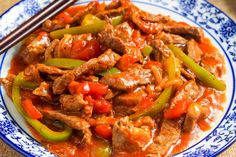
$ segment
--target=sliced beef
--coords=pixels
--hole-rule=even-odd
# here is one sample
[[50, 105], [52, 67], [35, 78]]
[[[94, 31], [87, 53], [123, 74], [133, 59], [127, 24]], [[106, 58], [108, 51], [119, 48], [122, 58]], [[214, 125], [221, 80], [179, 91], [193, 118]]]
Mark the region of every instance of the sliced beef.
[[177, 143], [178, 139], [179, 140], [181, 133], [181, 125], [182, 121], [172, 120], [168, 120], [164, 119], [161, 125], [161, 126], [160, 130], [159, 135], [154, 138], [154, 142], [158, 151], [159, 156], [165, 156], [171, 147], [172, 146]]
[[162, 40], [155, 38], [157, 39], [155, 39], [151, 41], [151, 45], [159, 52], [162, 53], [163, 56], [166, 57], [170, 56], [171, 52], [172, 53], [170, 49], [169, 49], [167, 45], [165, 45], [165, 44]]
[[41, 82], [42, 78], [41, 79], [40, 73], [46, 74], [49, 75], [62, 75], [66, 73], [68, 71], [65, 71], [53, 66], [48, 66], [44, 64], [33, 64], [29, 65], [26, 69], [25, 67], [24, 74], [26, 79], [29, 80], [33, 80], [31, 81], [35, 80], [39, 82]]
[[101, 55], [97, 58], [91, 59], [84, 64], [79, 67], [75, 69], [74, 68], [74, 73], [77, 79], [80, 75], [87, 74], [93, 74], [101, 72], [111, 68], [115, 65], [120, 58], [121, 57], [110, 49], [109, 49], [106, 51]]
[[93, 74], [101, 72], [111, 68], [115, 65], [120, 58], [120, 56], [112, 51], [113, 50], [109, 49], [106, 51], [101, 55], [97, 58], [95, 58], [91, 59], [82, 65], [77, 68], [75, 68], [72, 72], [68, 72], [55, 80], [53, 84], [53, 90], [54, 94], [62, 94], [66, 89], [70, 82], [80, 77], [81, 75], [86, 74]]
[[90, 124], [88, 122], [81, 118], [76, 116], [72, 116], [66, 115], [60, 112], [61, 111], [47, 110], [40, 110], [40, 111], [43, 115], [45, 117], [49, 119], [56, 120], [61, 120], [59, 121], [63, 122], [70, 127], [77, 130], [81, 130], [82, 131], [84, 135], [83, 139], [86, 144], [91, 144], [92, 132], [91, 134], [90, 128], [89, 130]]
[[14, 81], [14, 80], [16, 76], [13, 74], [11, 74], [9, 73], [6, 78], [0, 78], [0, 85], [3, 85], [6, 91], [6, 93], [10, 98], [12, 93], [12, 88]]
[[56, 67], [52, 66], [48, 66], [44, 64], [37, 64], [36, 67], [37, 68], [39, 72], [48, 74], [53, 75], [62, 75], [66, 73], [66, 71], [64, 71]]
[[135, 43], [132, 40], [133, 29], [131, 28], [127, 22], [125, 22], [120, 25], [116, 27], [111, 26], [113, 25], [108, 24], [102, 32], [98, 34], [98, 40], [100, 43], [108, 48], [110, 48], [115, 51], [121, 54], [128, 54], [133, 56], [134, 58], [140, 60], [141, 62], [143, 58], [142, 55], [141, 51], [137, 48]]
[[175, 106], [175, 105], [184, 101], [186, 101], [187, 103], [187, 101], [191, 103], [192, 102], [198, 97], [200, 90], [198, 86], [195, 81], [191, 80], [187, 82], [182, 86], [180, 87], [172, 100], [171, 99], [170, 109]]
[[48, 46], [45, 52], [45, 53], [44, 57], [46, 61], [47, 60], [51, 58], [53, 58], [54, 54], [53, 53], [55, 48], [59, 42], [61, 40], [57, 39], [54, 39], [49, 46], [49, 48]]
[[210, 53], [204, 53], [200, 64], [207, 70], [213, 74], [218, 77], [221, 77], [224, 73], [225, 75], [226, 70], [224, 65], [225, 63], [224, 64], [224, 59], [223, 55], [222, 55], [217, 52], [212, 53], [214, 52]]
[[46, 33], [42, 33], [35, 37], [34, 39], [31, 43], [26, 46], [24, 50], [21, 51], [20, 55], [22, 59], [26, 64], [30, 64], [38, 61], [40, 57], [40, 55], [44, 54], [44, 53], [46, 49], [50, 44], [50, 39], [48, 34]]
[[131, 152], [145, 150], [150, 145], [150, 141], [151, 141], [153, 137], [152, 130], [155, 126], [155, 122], [149, 117], [144, 117], [135, 122], [128, 121], [128, 117], [124, 117], [119, 120], [114, 124], [112, 132], [112, 144], [113, 150], [115, 153], [124, 152]]
[[73, 72], [69, 72], [65, 74], [60, 77], [57, 78], [53, 83], [52, 90], [53, 88], [53, 93], [56, 94], [62, 94], [66, 89], [70, 82], [71, 82], [75, 80], [75, 76]]
[[29, 66], [25, 68], [24, 73], [25, 79], [28, 80], [34, 81], [41, 82], [42, 79], [41, 79], [39, 71], [36, 66], [37, 65], [32, 64], [30, 65]]
[[84, 100], [83, 101], [83, 96], [81, 95], [61, 95], [60, 97], [60, 101], [62, 110], [66, 111], [77, 112], [81, 110], [81, 108], [82, 108], [86, 105], [88, 105], [88, 102]]
[[204, 37], [204, 33], [202, 29], [202, 28], [191, 26], [175, 25], [167, 25], [164, 27], [164, 31], [168, 32], [172, 34], [176, 34], [180, 35], [189, 36], [195, 39], [196, 41], [201, 42], [203, 41]]
[[114, 104], [117, 105], [133, 106], [139, 104], [140, 100], [141, 102], [142, 97], [146, 96], [147, 94], [142, 90], [137, 90], [139, 91], [134, 91], [127, 93], [121, 94], [115, 97], [114, 100]]
[[140, 67], [134, 67], [136, 68], [131, 68], [127, 71], [121, 73], [115, 74], [109, 74], [103, 77], [100, 81], [101, 83], [109, 85], [112, 88], [117, 90], [121, 90], [125, 91], [133, 89], [140, 85], [150, 84], [154, 82], [155, 79], [154, 78], [150, 69], [144, 69]]
[[178, 35], [168, 33], [162, 32], [161, 32], [154, 37], [157, 39], [159, 39], [163, 41], [164, 43], [168, 45], [171, 44], [186, 45], [187, 41], [186, 39]]
[[34, 90], [33, 93], [33, 94], [44, 98], [50, 101], [52, 100], [51, 89], [50, 91], [51, 85], [46, 82], [42, 82], [39, 87]]
[[193, 59], [196, 63], [199, 63], [201, 60], [203, 52], [202, 51], [198, 46], [198, 44], [192, 39], [193, 40], [189, 40], [187, 43], [187, 48], [188, 56]]

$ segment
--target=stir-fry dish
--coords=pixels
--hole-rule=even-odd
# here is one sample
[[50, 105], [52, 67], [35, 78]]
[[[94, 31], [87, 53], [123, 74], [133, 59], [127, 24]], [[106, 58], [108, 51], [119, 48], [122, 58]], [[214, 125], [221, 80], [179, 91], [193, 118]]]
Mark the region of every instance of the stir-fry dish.
[[1, 83], [5, 88], [8, 95], [12, 100], [17, 110], [24, 118], [38, 141], [47, 149], [57, 155], [63, 157], [79, 156], [84, 157], [129, 157], [136, 156], [156, 157], [176, 154], [187, 148], [193, 140], [199, 138], [200, 134], [210, 129], [219, 114], [223, 109], [222, 105], [225, 100], [226, 85], [222, 79], [226, 71], [223, 57], [205, 36], [202, 29], [160, 14], [155, 15], [140, 9], [128, 0], [120, 0], [109, 3], [100, 3], [92, 0], [88, 5], [72, 6], [53, 18], [44, 22], [43, 26], [23, 40], [21, 49], [12, 60], [10, 69], [7, 77], [1, 79]]

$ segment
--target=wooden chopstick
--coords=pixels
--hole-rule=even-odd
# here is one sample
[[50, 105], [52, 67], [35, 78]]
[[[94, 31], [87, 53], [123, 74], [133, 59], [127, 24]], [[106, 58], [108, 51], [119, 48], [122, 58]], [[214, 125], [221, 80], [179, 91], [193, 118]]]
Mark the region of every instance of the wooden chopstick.
[[16, 44], [25, 37], [29, 34], [36, 30], [44, 21], [54, 16], [68, 7], [77, 1], [78, 0], [55, 0], [54, 2], [50, 4], [37, 14], [25, 22], [16, 29], [14, 30], [0, 41], [0, 54], [4, 53], [5, 51]]

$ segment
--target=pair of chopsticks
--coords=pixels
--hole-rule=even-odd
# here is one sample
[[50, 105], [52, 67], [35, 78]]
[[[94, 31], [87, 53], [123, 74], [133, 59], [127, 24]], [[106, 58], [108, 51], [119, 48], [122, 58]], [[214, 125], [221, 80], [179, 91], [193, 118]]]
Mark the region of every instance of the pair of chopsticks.
[[37, 14], [25, 22], [24, 23], [1, 40], [0, 41], [0, 54], [4, 53], [5, 51], [16, 44], [25, 37], [29, 34], [36, 30], [44, 21], [54, 16], [68, 7], [76, 2], [78, 0], [55, 0], [54, 2], [50, 4]]

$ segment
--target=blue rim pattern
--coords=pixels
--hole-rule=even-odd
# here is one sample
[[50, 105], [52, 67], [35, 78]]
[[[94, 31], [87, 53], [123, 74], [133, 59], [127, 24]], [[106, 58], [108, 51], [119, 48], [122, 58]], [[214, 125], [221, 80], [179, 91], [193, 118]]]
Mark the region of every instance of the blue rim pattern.
[[[224, 51], [226, 57], [230, 64], [231, 69], [233, 77], [233, 87], [235, 87], [235, 75], [236, 69], [235, 65], [236, 59], [236, 25], [234, 21], [217, 8], [208, 2], [204, 0], [196, 1], [198, 0], [179, 0], [174, 2], [168, 3], [163, 0], [149, 0], [149, 2], [143, 2], [140, 0], [135, 0], [134, 2], [151, 5], [161, 8], [163, 8], [176, 13], [192, 21], [205, 29], [218, 44]], [[179, 154], [176, 156], [214, 156], [220, 153], [226, 149], [230, 145], [235, 142], [236, 138], [236, 104], [235, 89], [233, 89], [232, 94], [230, 105], [224, 117], [215, 129], [206, 137], [198, 143]], [[2, 125], [0, 120], [0, 137], [1, 139], [19, 152], [26, 156], [40, 156], [40, 153], [43, 153], [44, 155], [55, 156], [51, 154], [44, 150], [38, 154], [32, 154], [32, 152], [28, 150], [23, 150], [17, 146], [11, 141], [8, 139], [7, 135], [15, 132], [15, 129], [11, 130], [7, 129], [3, 131]], [[3, 124], [8, 127], [12, 125], [16, 127], [19, 127], [10, 116], [6, 109], [1, 89], [0, 90], [1, 97], [0, 102], [0, 109], [5, 110], [4, 114], [8, 119], [9, 124]], [[10, 12], [14, 8], [19, 7], [23, 2], [27, 2], [27, 0], [23, 0], [10, 9], [0, 17], [0, 25], [1, 27], [2, 18]], [[34, 0], [35, 2], [33, 6], [34, 11], [26, 12], [29, 14], [34, 14], [41, 9], [36, 0]], [[209, 146], [201, 145], [205, 141], [212, 142], [215, 144]], [[2, 66], [6, 54], [5, 53], [1, 61], [0, 70], [1, 74]], [[32, 140], [34, 144], [38, 147], [40, 147], [38, 143], [33, 140], [30, 137], [26, 140]], [[222, 143], [225, 142], [222, 147], [216, 144], [218, 143]], [[219, 29], [216, 29], [215, 25], [220, 25]], [[3, 36], [0, 28], [0, 38]], [[49, 1], [43, 0], [44, 2], [49, 4]], [[16, 130], [22, 133], [22, 130], [18, 129]], [[3, 102], [4, 106], [1, 106], [1, 101]], [[89, 2], [87, 1], [79, 2], [81, 3]], [[232, 132], [226, 132], [231, 129]], [[5, 131], [5, 135], [1, 133]]]

